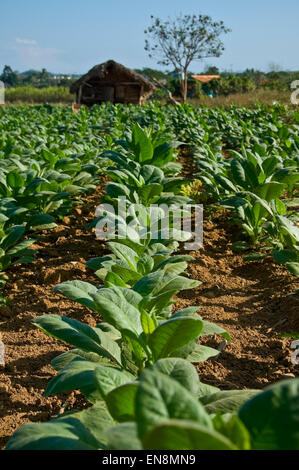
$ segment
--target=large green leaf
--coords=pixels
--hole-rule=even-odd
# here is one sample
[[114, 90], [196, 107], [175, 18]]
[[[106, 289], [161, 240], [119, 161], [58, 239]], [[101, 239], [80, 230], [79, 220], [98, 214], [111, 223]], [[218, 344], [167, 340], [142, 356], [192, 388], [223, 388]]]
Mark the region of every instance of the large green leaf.
[[295, 250], [285, 249], [283, 250], [273, 250], [272, 255], [275, 261], [282, 264], [296, 262], [299, 257], [299, 253], [297, 256], [297, 252]]
[[121, 287], [102, 288], [98, 293], [93, 295], [93, 297], [97, 310], [103, 317], [106, 321], [123, 333], [128, 333], [132, 335], [137, 339], [143, 330], [142, 328], [139, 310], [135, 307], [133, 303], [136, 298], [141, 300], [141, 296], [137, 293]]
[[285, 264], [289, 272], [295, 276], [299, 276], [299, 262], [289, 262]]
[[268, 182], [263, 184], [262, 184], [255, 188], [255, 194], [257, 194], [260, 198], [265, 200], [269, 203], [272, 200], [280, 197], [284, 191], [285, 185], [277, 182]]
[[159, 325], [151, 335], [148, 341], [150, 347], [156, 360], [170, 355], [173, 351], [182, 347], [198, 337], [202, 331], [203, 323], [200, 318], [190, 317], [181, 317], [168, 320]]
[[192, 450], [234, 450], [238, 448], [225, 436], [212, 429], [191, 420], [186, 420], [173, 419], [169, 420], [166, 420], [159, 424], [159, 423], [148, 433], [143, 442], [144, 446], [143, 448], [147, 450]]
[[176, 318], [181, 317], [190, 316], [194, 314], [202, 308], [199, 306], [190, 306], [192, 307], [187, 307], [176, 312], [172, 314], [171, 318]]
[[223, 328], [216, 324], [205, 321], [203, 321], [203, 328], [200, 336], [211, 335], [219, 334], [223, 337], [228, 341], [231, 341], [231, 338], [229, 334]]
[[189, 362], [183, 359], [182, 358], [171, 358], [166, 358], [158, 360], [152, 367], [153, 370], [156, 370], [177, 381], [194, 395], [198, 397], [199, 383], [199, 379], [197, 371]]
[[68, 416], [59, 418], [46, 423], [31, 423], [23, 425], [11, 438], [6, 446], [6, 450], [92, 450], [105, 449], [106, 438], [105, 435], [105, 429], [111, 427], [114, 423], [103, 403], [100, 403], [88, 409], [80, 412], [72, 413]]
[[73, 281], [68, 281], [60, 284], [55, 287], [54, 290], [60, 292], [69, 298], [91, 309], [95, 310], [95, 305], [91, 294], [98, 292], [98, 288], [91, 284], [83, 281], [75, 280]]
[[162, 183], [164, 176], [164, 172], [159, 168], [155, 166], [151, 165], [142, 165], [141, 170], [140, 168], [140, 173], [144, 179], [144, 180], [146, 184], [150, 182], [153, 183], [153, 182], [158, 183]]
[[243, 187], [247, 187], [246, 182], [246, 178], [245, 171], [240, 161], [240, 159], [233, 159], [231, 163], [231, 170], [234, 180], [239, 186]]
[[228, 439], [235, 444], [238, 449], [243, 450], [250, 450], [251, 447], [250, 436], [248, 431], [240, 419], [236, 415], [228, 413], [220, 415], [218, 412], [213, 419], [213, 424], [216, 431]]
[[90, 433], [73, 418], [69, 418], [66, 422], [61, 420], [45, 423], [25, 424], [14, 434], [6, 446], [6, 450], [95, 450], [103, 447], [103, 444], [98, 442]]
[[12, 255], [16, 255], [16, 254], [24, 256], [24, 254], [33, 254], [37, 251], [35, 250], [27, 250], [25, 249], [29, 247], [36, 241], [33, 239], [26, 239], [28, 240], [24, 240], [19, 243], [12, 248], [7, 251], [7, 254]]
[[192, 363], [196, 363], [203, 362], [212, 357], [218, 356], [220, 352], [216, 349], [206, 346], [197, 344], [192, 352], [187, 356], [187, 360], [191, 362]]
[[137, 263], [138, 256], [136, 252], [131, 248], [128, 246], [112, 241], [114, 242], [109, 242], [108, 245], [111, 250], [118, 258], [122, 259], [127, 263], [129, 268], [135, 271], [136, 271], [137, 266], [136, 261]]
[[87, 266], [95, 271], [96, 271], [102, 267], [103, 263], [107, 261], [111, 261], [114, 259], [111, 254], [107, 256], [94, 258], [89, 259], [86, 263], [86, 267]]
[[200, 398], [201, 403], [205, 405], [205, 407], [209, 414], [218, 412], [225, 413], [230, 413], [238, 411], [242, 404], [258, 393], [258, 390], [231, 390], [227, 391], [220, 391], [213, 394], [209, 394]]
[[19, 241], [22, 236], [23, 236], [25, 231], [25, 227], [21, 225], [17, 225], [19, 226], [14, 226], [10, 228], [9, 229], [9, 233], [4, 237], [0, 243], [0, 248], [1, 248], [5, 251]]
[[212, 430], [211, 420], [204, 408], [189, 391], [176, 380], [161, 373], [154, 370], [145, 370], [140, 380], [140, 384], [136, 396], [135, 413], [138, 429], [138, 434], [141, 439], [144, 439], [148, 432], [162, 421], [169, 419], [185, 419], [195, 421], [208, 429]]
[[119, 422], [131, 421], [135, 421], [135, 399], [138, 387], [138, 383], [132, 383], [127, 383], [111, 390], [107, 395], [105, 399], [110, 413], [115, 420]]
[[[111, 267], [111, 271], [121, 278], [123, 282], [124, 282], [131, 285], [138, 281], [142, 276], [141, 274], [129, 268], [127, 268], [122, 265], [118, 262], [115, 262]], [[100, 270], [96, 272], [96, 275], [100, 278], [102, 278], [100, 274]], [[103, 278], [104, 280], [107, 274], [106, 275], [106, 272]]]
[[239, 417], [249, 431], [251, 438], [253, 449], [278, 450], [299, 450], [299, 378], [286, 381], [283, 381], [269, 387], [245, 403], [239, 411]]
[[148, 255], [143, 255], [139, 260], [137, 264], [137, 270], [143, 275], [145, 275], [149, 273], [153, 270], [155, 260], [154, 259], [154, 258]]
[[106, 193], [112, 198], [124, 197], [128, 199], [129, 200], [131, 200], [131, 193], [128, 187], [123, 184], [117, 183], [109, 183], [106, 187]]
[[35, 231], [44, 230], [48, 230], [48, 229], [56, 227], [57, 225], [55, 221], [54, 217], [48, 214], [38, 214], [31, 216], [28, 220], [26, 229], [30, 229]]
[[182, 290], [191, 289], [198, 287], [202, 282], [190, 279], [186, 278], [188, 277], [179, 276], [175, 274], [167, 274], [162, 280], [155, 288], [152, 293], [152, 295], [160, 294], [164, 293], [168, 291], [178, 291]]
[[[152, 297], [147, 295], [140, 303], [140, 307], [145, 309], [149, 313], [156, 316], [160, 315], [167, 318], [170, 312], [167, 311], [168, 306], [175, 302], [172, 299], [176, 292], [175, 290], [171, 291], [167, 291], [161, 294]], [[165, 308], [168, 314], [164, 315]]]
[[148, 184], [144, 186], [138, 190], [138, 194], [140, 199], [140, 202], [146, 205], [147, 207], [154, 199], [154, 203], [157, 199], [157, 196], [159, 196], [163, 190], [163, 186], [161, 184], [155, 183], [151, 183], [153, 184]]
[[258, 175], [257, 171], [252, 163], [248, 160], [243, 160], [242, 158], [242, 165], [245, 171], [245, 172], [247, 187], [253, 189], [257, 187], [259, 183], [258, 179]]
[[156, 271], [158, 270], [166, 267], [166, 265], [173, 264], [175, 264], [179, 262], [185, 262], [192, 261], [194, 258], [192, 256], [186, 255], [173, 255], [175, 256], [168, 257], [158, 264], [154, 266], [156, 267], [153, 269]]
[[121, 365], [121, 352], [117, 343], [110, 338], [109, 334], [104, 333], [100, 328], [90, 326], [74, 319], [70, 319], [66, 317], [53, 314], [48, 314], [50, 315], [41, 316], [34, 319], [33, 322], [36, 326], [49, 335], [66, 342], [87, 352], [93, 352], [102, 356], [107, 357], [115, 361]]
[[150, 294], [154, 291], [160, 286], [162, 279], [164, 275], [164, 270], [159, 270], [161, 271], [154, 272], [147, 275], [143, 277], [135, 284], [133, 289], [141, 295], [146, 296]]
[[216, 174], [214, 176], [216, 182], [222, 186], [223, 188], [227, 190], [231, 193], [236, 193], [237, 191], [237, 189], [235, 185], [227, 178], [223, 176]]
[[50, 381], [43, 396], [48, 396], [52, 394], [76, 390], [80, 390], [87, 399], [93, 403], [101, 398], [101, 394], [97, 390], [94, 381], [94, 371], [97, 367], [97, 363], [82, 359], [78, 357], [72, 360], [54, 377]]
[[269, 157], [268, 157], [263, 160], [262, 166], [266, 176], [267, 177], [271, 176], [276, 168], [279, 161], [277, 157], [273, 156]]
[[108, 429], [105, 434], [107, 439], [107, 448], [110, 450], [142, 450], [142, 445], [138, 437], [136, 424], [131, 422], [126, 423], [122, 423]]
[[126, 287], [127, 287], [127, 285], [122, 279], [119, 275], [111, 271], [107, 273], [104, 279], [104, 287], [107, 288], [115, 286]]
[[205, 397], [220, 392], [220, 389], [214, 386], [202, 383], [201, 381], [199, 385], [198, 396], [198, 397], [200, 401], [202, 397]]
[[141, 315], [141, 322], [143, 330], [146, 335], [150, 335], [155, 330], [156, 326], [156, 321], [144, 310], [142, 310]]
[[57, 371], [61, 370], [70, 362], [75, 358], [79, 358], [103, 365], [104, 364], [109, 365], [111, 364], [110, 360], [99, 355], [93, 352], [87, 352], [77, 348], [65, 352], [54, 358], [51, 362], [52, 367]]
[[6, 179], [7, 179], [7, 183], [10, 187], [14, 189], [21, 188], [24, 186], [25, 186], [25, 181], [21, 174], [15, 171], [11, 171], [13, 172], [9, 172]]
[[103, 397], [105, 397], [114, 389], [122, 385], [134, 381], [135, 377], [127, 371], [119, 369], [113, 367], [101, 366], [97, 366], [94, 371], [94, 376], [95, 384]]
[[134, 152], [137, 158], [140, 163], [151, 160], [153, 155], [153, 147], [150, 140], [144, 130], [137, 124], [132, 126], [132, 141]]

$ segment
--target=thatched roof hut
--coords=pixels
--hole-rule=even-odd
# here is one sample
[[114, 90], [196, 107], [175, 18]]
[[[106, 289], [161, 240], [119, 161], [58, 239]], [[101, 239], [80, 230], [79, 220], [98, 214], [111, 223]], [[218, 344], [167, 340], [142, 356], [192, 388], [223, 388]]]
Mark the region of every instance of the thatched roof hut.
[[144, 103], [149, 96], [155, 91], [155, 86], [148, 80], [139, 74], [112, 60], [110, 60], [102, 64], [94, 66], [88, 73], [84, 75], [71, 86], [70, 93], [76, 93], [76, 103], [90, 106], [104, 102], [121, 103], [133, 103], [140, 104]]

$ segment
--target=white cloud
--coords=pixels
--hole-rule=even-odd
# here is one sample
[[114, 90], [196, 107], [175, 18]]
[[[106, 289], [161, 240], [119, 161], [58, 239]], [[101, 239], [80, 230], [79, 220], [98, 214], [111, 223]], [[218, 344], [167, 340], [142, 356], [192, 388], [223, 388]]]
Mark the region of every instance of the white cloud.
[[27, 39], [16, 38], [16, 43], [26, 45], [37, 45], [37, 42], [35, 40], [31, 40]]
[[12, 56], [15, 56], [17, 63], [19, 63], [21, 67], [30, 68], [40, 68], [42, 67], [59, 65], [59, 59], [66, 51], [52, 47], [46, 47], [40, 46], [36, 40], [16, 38], [14, 43], [9, 47]]

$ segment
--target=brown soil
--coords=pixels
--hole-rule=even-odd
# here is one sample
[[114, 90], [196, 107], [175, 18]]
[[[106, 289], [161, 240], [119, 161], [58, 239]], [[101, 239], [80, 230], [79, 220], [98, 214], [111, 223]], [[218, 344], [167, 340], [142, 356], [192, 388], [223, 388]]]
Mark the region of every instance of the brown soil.
[[[3, 447], [13, 432], [26, 422], [46, 421], [55, 416], [68, 397], [68, 409], [81, 408], [85, 403], [80, 393], [64, 394], [47, 398], [41, 397], [48, 382], [55, 373], [50, 364], [51, 360], [68, 348], [63, 343], [45, 335], [34, 327], [31, 322], [34, 317], [48, 313], [62, 314], [95, 325], [99, 320], [92, 311], [67, 299], [53, 290], [54, 285], [67, 280], [79, 279], [98, 284], [98, 280], [85, 265], [85, 261], [95, 256], [102, 256], [106, 250], [104, 244], [95, 239], [94, 233], [86, 229], [86, 224], [94, 218], [95, 208], [99, 202], [103, 186], [99, 186], [93, 194], [85, 197], [83, 206], [79, 206], [54, 229], [44, 234], [35, 245], [38, 250], [37, 261], [27, 266], [18, 266], [9, 270], [9, 279], [4, 293], [12, 300], [10, 307], [0, 309], [0, 329], [5, 347], [6, 365], [0, 369], [0, 447]], [[229, 249], [229, 241], [233, 238], [232, 228], [228, 225], [224, 215], [215, 220], [204, 220], [204, 249], [191, 253], [195, 259], [189, 266], [189, 272], [192, 278], [201, 280], [204, 284], [191, 291], [183, 291], [178, 297], [176, 309], [192, 305], [202, 305], [201, 314], [203, 318], [221, 325], [230, 333], [232, 340], [217, 359], [207, 361], [197, 367], [202, 381], [225, 389], [242, 388], [261, 388], [280, 379], [284, 373], [296, 373], [290, 361], [291, 352], [290, 347], [291, 340], [279, 338], [278, 333], [299, 331], [298, 306], [298, 296], [292, 295], [298, 285], [293, 277], [282, 267], [275, 265], [270, 261], [244, 263], [241, 256], [234, 253]], [[218, 337], [214, 337], [206, 343], [216, 347], [222, 340]]]
[[[203, 284], [196, 289], [182, 292], [176, 307], [198, 305], [202, 307], [200, 313], [204, 319], [222, 326], [231, 335], [231, 341], [218, 358], [198, 365], [199, 376], [202, 381], [225, 389], [254, 388], [260, 389], [280, 379], [285, 374], [298, 372], [298, 367], [291, 364], [291, 339], [279, 337], [284, 333], [299, 332], [299, 296], [294, 294], [299, 282], [282, 267], [274, 264], [270, 259], [258, 262], [244, 263], [242, 256], [230, 251], [229, 242], [234, 235], [228, 229], [227, 221], [224, 217], [216, 222], [204, 220], [204, 248], [190, 253], [196, 259], [189, 267], [190, 278], [202, 280]], [[223, 338], [216, 337], [204, 342], [213, 347], [217, 347]]]

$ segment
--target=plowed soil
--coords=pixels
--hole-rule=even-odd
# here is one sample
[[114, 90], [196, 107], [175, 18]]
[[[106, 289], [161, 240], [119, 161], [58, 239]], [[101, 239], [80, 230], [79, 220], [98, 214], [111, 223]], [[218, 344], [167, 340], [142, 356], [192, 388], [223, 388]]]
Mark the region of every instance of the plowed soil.
[[[105, 181], [94, 193], [84, 198], [84, 204], [76, 207], [71, 215], [60, 222], [56, 228], [43, 234], [35, 244], [38, 251], [35, 262], [29, 265], [15, 267], [9, 270], [9, 279], [4, 292], [11, 301], [11, 306], [0, 308], [0, 329], [6, 357], [5, 366], [0, 366], [0, 445], [2, 449], [13, 432], [26, 422], [46, 421], [57, 415], [67, 400], [66, 409], [81, 408], [86, 405], [84, 399], [78, 392], [45, 398], [42, 395], [54, 372], [50, 364], [51, 360], [68, 349], [63, 343], [47, 336], [35, 328], [31, 322], [34, 317], [50, 313], [65, 315], [95, 325], [100, 319], [91, 310], [67, 299], [53, 290], [54, 286], [63, 281], [77, 279], [99, 284], [99, 280], [85, 265], [86, 260], [108, 252], [105, 247], [86, 226], [94, 218], [95, 208], [99, 204]], [[298, 302], [299, 296], [292, 294], [299, 286], [294, 277], [283, 268], [267, 260], [260, 262], [244, 263], [241, 256], [231, 251], [228, 245], [234, 236], [234, 228], [229, 225], [224, 212], [213, 218], [206, 214], [204, 224], [204, 244], [202, 249], [190, 253], [195, 259], [188, 268], [191, 277], [202, 281], [202, 285], [191, 291], [183, 291], [177, 299], [175, 309], [201, 304], [201, 314], [204, 319], [217, 323], [228, 331], [232, 339], [218, 357], [197, 366], [202, 381], [225, 389], [262, 388], [282, 378], [287, 374], [298, 374], [298, 367], [291, 364], [290, 339], [281, 339], [280, 334], [299, 330]], [[216, 347], [221, 343], [222, 338], [214, 336], [206, 344]]]

